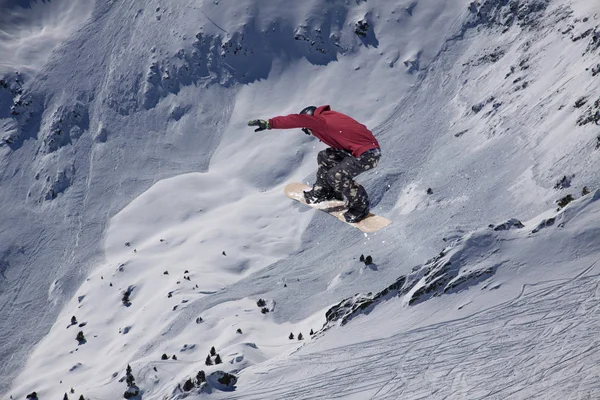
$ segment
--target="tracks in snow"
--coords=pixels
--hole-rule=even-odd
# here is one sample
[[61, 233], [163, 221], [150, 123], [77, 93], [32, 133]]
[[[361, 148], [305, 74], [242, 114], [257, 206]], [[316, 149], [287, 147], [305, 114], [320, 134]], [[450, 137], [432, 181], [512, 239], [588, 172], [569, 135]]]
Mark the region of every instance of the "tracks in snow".
[[228, 393], [228, 399], [257, 399], [280, 398], [293, 399], [350, 398], [379, 400], [388, 399], [458, 399], [593, 398], [600, 393], [597, 367], [600, 363], [600, 339], [596, 333], [600, 319], [600, 274], [588, 275], [599, 264], [595, 263], [574, 279], [520, 296], [501, 305], [467, 318], [415, 330], [379, 340], [303, 355], [301, 351], [289, 358], [256, 368], [257, 380], [246, 372], [241, 375], [238, 393]]

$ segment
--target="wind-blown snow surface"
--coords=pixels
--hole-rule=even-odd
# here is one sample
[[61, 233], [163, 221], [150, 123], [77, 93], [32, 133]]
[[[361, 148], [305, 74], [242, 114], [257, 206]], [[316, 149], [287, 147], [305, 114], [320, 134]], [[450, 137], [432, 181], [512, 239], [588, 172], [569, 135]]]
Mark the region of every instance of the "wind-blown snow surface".
[[53, 51], [64, 41], [68, 39], [79, 26], [89, 18], [93, 7], [93, 1], [89, 0], [76, 1], [60, 0], [46, 1], [24, 0], [1, 0], [0, 5], [2, 12], [0, 16], [0, 53], [3, 57], [0, 61], [0, 74], [9, 74], [17, 72], [28, 76], [37, 72], [44, 66]]
[[[7, 2], [7, 9], [19, 16], [1, 38], [2, 80], [0, 87], [1, 234], [0, 238], [0, 392], [18, 399], [35, 390], [41, 398], [120, 398], [126, 389], [125, 368], [129, 363], [144, 399], [180, 397], [183, 384], [200, 370], [233, 372], [239, 378], [232, 393], [210, 377], [202, 391], [215, 398], [550, 398], [593, 398], [599, 396], [598, 311], [599, 204], [598, 149], [599, 6], [583, 1], [410, 1], [244, 2]], [[289, 201], [281, 192], [285, 182], [311, 179], [320, 145], [297, 131], [251, 132], [246, 120], [299, 111], [308, 104], [327, 103], [372, 127], [384, 149], [380, 167], [360, 179], [370, 192], [375, 211], [394, 221], [390, 227], [370, 236]], [[224, 364], [206, 367], [205, 358], [214, 345]], [[555, 201], [570, 194], [578, 200], [557, 212]], [[360, 254], [371, 254], [376, 263], [366, 266], [358, 262]], [[354, 33], [361, 19], [370, 24], [363, 37]], [[45, 43], [46, 52], [28, 53], [33, 43]], [[79, 344], [75, 337], [80, 330], [86, 338]]]

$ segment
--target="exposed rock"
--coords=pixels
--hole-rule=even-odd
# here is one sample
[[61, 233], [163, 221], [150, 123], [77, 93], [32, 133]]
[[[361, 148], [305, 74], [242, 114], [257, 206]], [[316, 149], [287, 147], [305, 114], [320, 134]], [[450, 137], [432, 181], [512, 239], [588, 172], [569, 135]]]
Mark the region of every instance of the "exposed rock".
[[53, 114], [47, 128], [42, 128], [43, 142], [43, 146], [46, 153], [55, 152], [60, 148], [70, 144], [81, 136], [89, 127], [89, 117], [87, 107], [81, 102], [76, 101], [72, 104], [60, 105]]
[[[474, 247], [491, 248], [496, 241], [493, 231], [485, 233], [481, 232], [475, 235], [468, 235], [457, 241], [450, 247], [443, 250], [440, 254], [428, 261], [424, 265], [414, 268], [411, 273], [399, 277], [394, 283], [377, 293], [359, 294], [344, 300], [327, 311], [325, 329], [338, 321], [342, 326], [358, 315], [368, 313], [377, 305], [393, 297], [399, 297], [406, 296], [406, 300], [409, 305], [413, 305], [423, 302], [430, 298], [466, 289], [482, 282], [495, 274], [498, 265], [472, 268], [463, 265], [462, 257], [465, 250]], [[516, 227], [523, 226], [518, 220], [508, 220], [505, 226]], [[493, 255], [497, 250], [490, 249], [486, 252]]]
[[549, 219], [545, 219], [539, 223], [537, 227], [533, 229], [531, 233], [533, 234], [539, 232], [540, 230], [550, 226], [554, 225], [555, 221], [555, 218], [547, 218]]
[[491, 28], [496, 27], [502, 27], [504, 33], [515, 24], [522, 28], [530, 28], [535, 27], [540, 19], [541, 14], [547, 9], [550, 0], [533, 0], [524, 2], [519, 0], [485, 0], [480, 2], [474, 1], [470, 4], [469, 9], [472, 15], [468, 25], [469, 28], [483, 26]]
[[569, 194], [565, 196], [557, 201], [559, 208], [563, 208], [575, 199], [572, 197], [573, 196]]
[[577, 124], [580, 126], [586, 125], [590, 123], [600, 124], [600, 97], [594, 103], [585, 110], [584, 114], [579, 117]]
[[368, 22], [365, 18], [356, 22], [354, 30], [355, 34], [361, 37], [366, 37], [370, 27]]
[[501, 224], [497, 225], [490, 225], [490, 229], [491, 228], [495, 231], [509, 230], [514, 228], [519, 229], [524, 228], [524, 225], [517, 219], [512, 218], [505, 222]]
[[571, 181], [574, 177], [574, 175], [567, 176], [565, 175], [555, 184], [554, 189], [562, 189], [569, 188], [571, 185]]

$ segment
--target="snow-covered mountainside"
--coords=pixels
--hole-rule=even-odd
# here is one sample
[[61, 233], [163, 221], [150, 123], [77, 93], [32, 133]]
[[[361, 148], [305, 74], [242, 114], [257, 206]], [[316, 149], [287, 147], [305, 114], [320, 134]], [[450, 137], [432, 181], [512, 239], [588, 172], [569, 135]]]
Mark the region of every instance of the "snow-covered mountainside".
[[[600, 4], [586, 0], [345, 0], [292, 2], [283, 0], [146, 1], [0, 0], [0, 394], [1, 398], [139, 399], [215, 398], [238, 399], [600, 398], [600, 274]], [[352, 116], [372, 129], [383, 148], [380, 166], [359, 178], [370, 193], [373, 211], [393, 221], [389, 227], [368, 235], [284, 197], [283, 186], [290, 181], [312, 182], [318, 153], [324, 145], [298, 131], [252, 132], [246, 121], [297, 112], [306, 106], [323, 104]]]

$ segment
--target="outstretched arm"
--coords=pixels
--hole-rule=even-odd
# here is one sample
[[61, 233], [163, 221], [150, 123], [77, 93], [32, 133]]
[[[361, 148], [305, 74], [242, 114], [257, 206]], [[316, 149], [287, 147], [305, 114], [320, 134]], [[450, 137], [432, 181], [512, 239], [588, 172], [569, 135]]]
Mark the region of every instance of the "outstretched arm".
[[249, 121], [247, 126], [256, 126], [255, 132], [262, 131], [268, 129], [281, 129], [306, 128], [318, 131], [322, 131], [325, 125], [325, 122], [323, 118], [319, 116], [314, 116], [302, 114], [292, 114], [285, 116], [280, 116], [265, 120], [258, 119]]
[[271, 129], [279, 129], [302, 128], [306, 128], [317, 131], [324, 131], [325, 121], [322, 116], [318, 116], [303, 114], [291, 114], [286, 116], [280, 116], [272, 118], [268, 121]]

